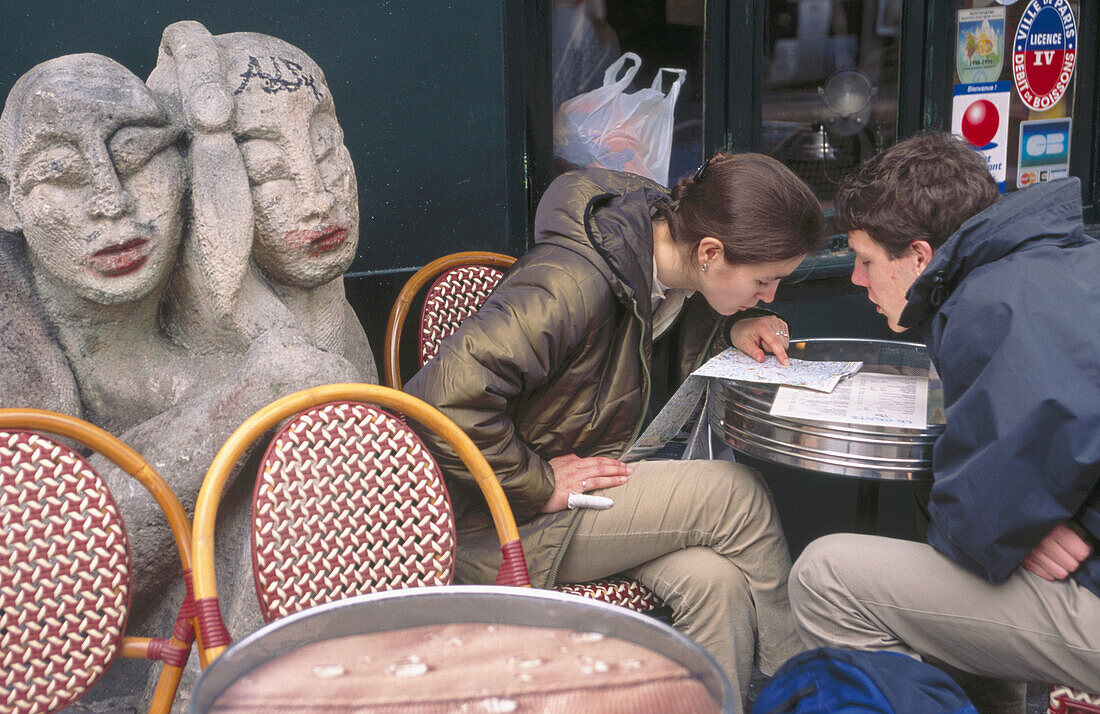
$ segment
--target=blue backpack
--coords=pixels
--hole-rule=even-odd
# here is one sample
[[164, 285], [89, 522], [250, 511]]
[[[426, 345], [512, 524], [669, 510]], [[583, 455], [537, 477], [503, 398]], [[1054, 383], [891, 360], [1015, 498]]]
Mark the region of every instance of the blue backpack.
[[752, 710], [753, 714], [820, 714], [836, 712], [851, 712], [891, 714], [978, 714], [976, 710], [956, 683], [945, 673], [931, 665], [901, 654], [890, 652], [862, 652], [832, 648], [820, 648], [796, 655], [784, 664], [760, 693]]

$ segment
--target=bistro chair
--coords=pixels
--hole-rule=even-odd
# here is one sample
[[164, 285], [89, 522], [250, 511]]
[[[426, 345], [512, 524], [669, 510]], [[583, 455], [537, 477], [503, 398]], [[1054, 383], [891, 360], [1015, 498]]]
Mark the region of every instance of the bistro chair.
[[[418, 367], [422, 367], [438, 353], [440, 343], [456, 331], [464, 319], [478, 310], [504, 276], [504, 271], [517, 260], [510, 256], [489, 252], [471, 251], [451, 254], [433, 261], [416, 272], [403, 286], [390, 313], [385, 336], [384, 371], [387, 385], [399, 389], [403, 386], [399, 355], [403, 326], [413, 303], [424, 287], [430, 283], [421, 311], [418, 338]], [[646, 612], [663, 607], [663, 602], [650, 590], [634, 580], [619, 575], [587, 583], [556, 585], [553, 589], [610, 603], [640, 612]]]
[[[80, 699], [101, 677], [117, 656], [163, 661], [149, 712], [169, 712], [194, 638], [191, 592], [191, 532], [188, 517], [168, 484], [137, 452], [101, 428], [75, 417], [37, 409], [0, 409], [0, 712], [55, 712]], [[131, 560], [128, 537], [117, 506], [107, 486], [82, 455], [52, 437], [71, 440], [105, 457], [148, 489], [163, 510], [178, 548], [188, 593], [169, 639], [122, 636], [130, 610]]]
[[1050, 693], [1047, 714], [1100, 714], [1100, 695], [1091, 694], [1065, 686], [1054, 686]]
[[[455, 449], [480, 486], [493, 516], [504, 558], [496, 583], [500, 585], [530, 586], [516, 525], [498, 481], [480, 452], [458, 427], [439, 411], [411, 395], [376, 384], [332, 384], [300, 391], [273, 402], [246, 420], [223, 445], [209, 469], [199, 493], [194, 520], [195, 594], [204, 666], [219, 656], [231, 640], [220, 615], [214, 568], [215, 517], [222, 490], [240, 458], [255, 441], [286, 418], [294, 417], [277, 432], [263, 457], [254, 488], [251, 519], [251, 548], [256, 592], [264, 619], [268, 622], [306, 609], [357, 595], [424, 585], [446, 585], [452, 582], [455, 544], [454, 518], [440, 469], [404, 418], [413, 419], [436, 433]], [[401, 413], [399, 419], [385, 409]]]
[[492, 252], [469, 251], [451, 254], [435, 260], [418, 270], [405, 284], [399, 293], [388, 319], [384, 341], [384, 377], [386, 385], [396, 389], [403, 388], [399, 356], [404, 323], [415, 300], [427, 284], [431, 281], [421, 309], [418, 337], [418, 368], [436, 355], [440, 343], [457, 329], [464, 319], [478, 310], [502, 278], [505, 270], [516, 261], [514, 257]]

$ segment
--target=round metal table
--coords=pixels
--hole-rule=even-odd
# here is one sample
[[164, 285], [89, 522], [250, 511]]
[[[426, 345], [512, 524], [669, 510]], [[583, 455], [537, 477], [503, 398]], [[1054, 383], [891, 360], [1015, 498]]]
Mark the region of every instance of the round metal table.
[[791, 359], [826, 361], [863, 361], [861, 372], [925, 377], [929, 379], [927, 425], [924, 429], [864, 425], [776, 416], [770, 413], [779, 385], [719, 380], [707, 405], [712, 437], [737, 451], [765, 461], [810, 471], [860, 479], [856, 511], [857, 529], [871, 533], [876, 525], [879, 484], [884, 480], [926, 481], [932, 478], [932, 446], [944, 427], [942, 384], [922, 344], [863, 339], [823, 338], [792, 342], [788, 352]]
[[564, 593], [511, 587], [479, 586], [442, 586], [390, 591], [355, 597], [315, 607], [275, 621], [230, 646], [201, 676], [190, 701], [188, 712], [287, 711], [420, 711], [523, 712], [527, 711], [628, 712], [733, 712], [736, 700], [728, 680], [711, 655], [686, 636], [653, 618], [626, 609]]

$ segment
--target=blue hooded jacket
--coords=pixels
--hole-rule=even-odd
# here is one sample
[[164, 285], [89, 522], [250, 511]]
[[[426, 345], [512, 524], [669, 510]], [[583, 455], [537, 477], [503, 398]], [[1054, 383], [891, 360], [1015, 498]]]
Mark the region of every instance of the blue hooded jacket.
[[[1002, 582], [1056, 525], [1072, 518], [1095, 538], [1100, 538], [1100, 242], [1084, 233], [1079, 181], [1074, 178], [1038, 185], [1011, 194], [965, 222], [935, 253], [929, 265], [910, 288], [900, 324], [919, 329], [943, 381], [947, 425], [934, 447], [929, 544], [957, 563], [992, 582]], [[1100, 597], [1100, 553], [1094, 552], [1072, 577]]]

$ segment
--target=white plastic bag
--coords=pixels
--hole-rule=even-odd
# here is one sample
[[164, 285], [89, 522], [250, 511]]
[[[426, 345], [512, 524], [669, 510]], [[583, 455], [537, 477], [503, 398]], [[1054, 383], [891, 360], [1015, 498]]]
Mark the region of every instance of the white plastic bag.
[[[651, 86], [629, 94], [625, 93], [641, 65], [641, 60], [635, 53], [626, 53], [605, 71], [603, 86], [563, 102], [556, 112], [554, 142], [555, 154], [566, 161], [580, 167], [596, 166], [639, 174], [667, 185], [673, 130], [674, 108], [686, 74], [682, 69], [663, 68], [658, 71]], [[662, 83], [666, 72], [677, 75], [667, 93], [662, 91]], [[632, 62], [619, 79], [615, 78], [628, 61]]]

